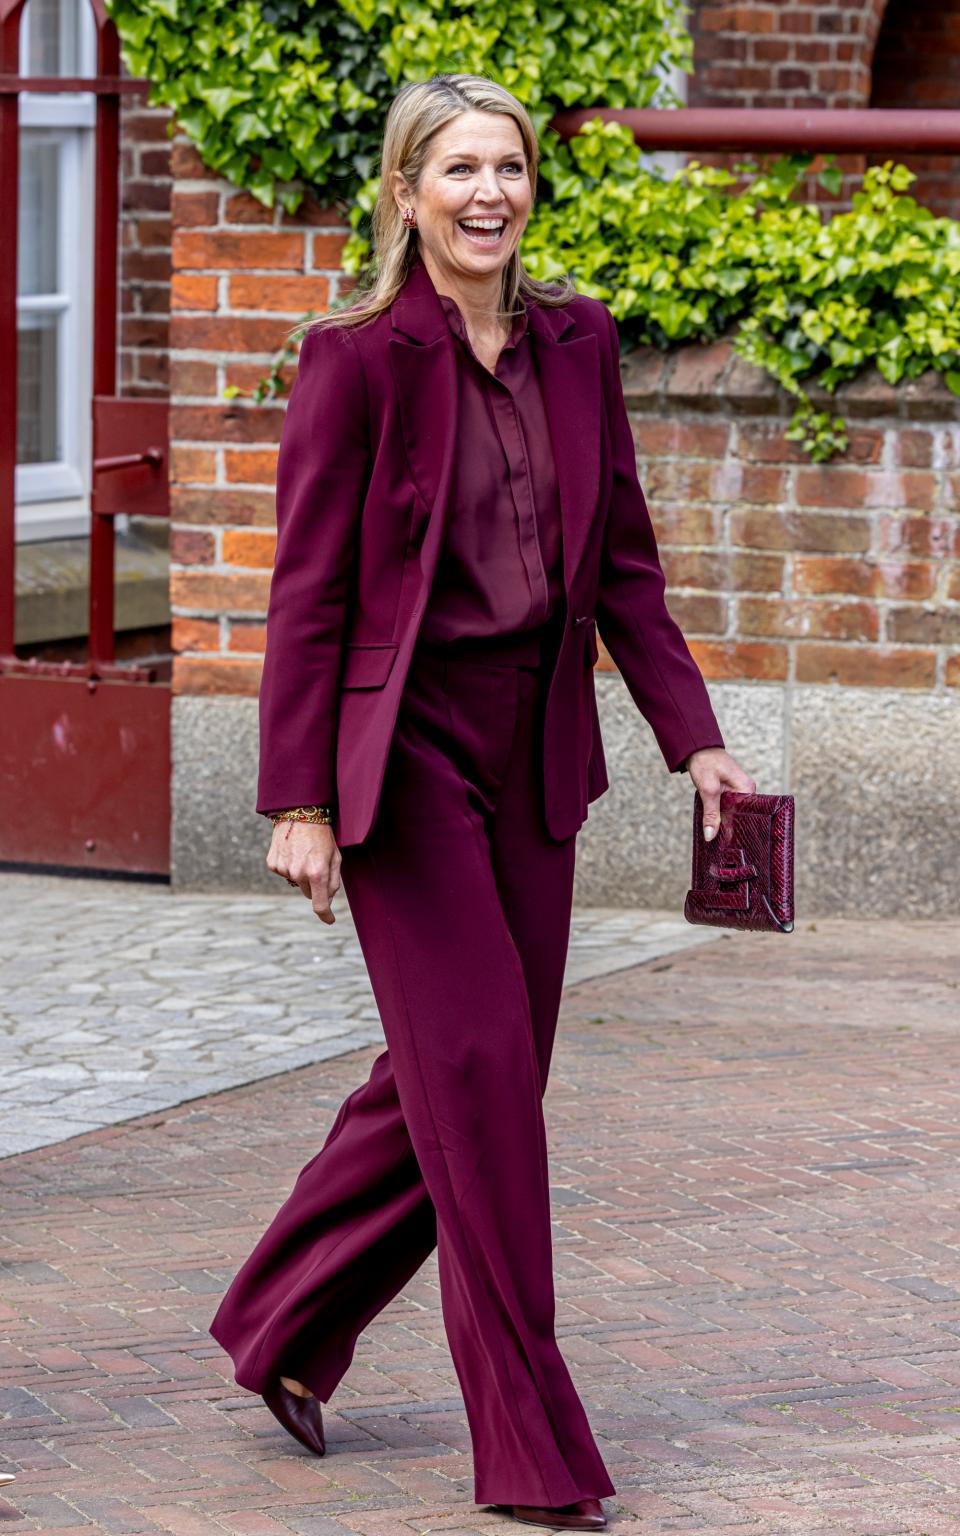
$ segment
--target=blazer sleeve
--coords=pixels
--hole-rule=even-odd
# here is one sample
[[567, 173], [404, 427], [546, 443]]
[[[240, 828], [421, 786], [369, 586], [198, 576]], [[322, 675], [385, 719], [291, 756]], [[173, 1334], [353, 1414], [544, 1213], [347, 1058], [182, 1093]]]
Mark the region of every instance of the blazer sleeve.
[[608, 399], [613, 461], [612, 489], [605, 528], [597, 606], [597, 627], [637, 706], [652, 729], [669, 770], [682, 770], [689, 755], [698, 749], [725, 745], [701, 673], [665, 603], [665, 582], [653, 528], [637, 473], [635, 448], [623, 393], [616, 321], [604, 305], [613, 378]]
[[281, 432], [276, 481], [277, 549], [269, 596], [266, 646], [259, 701], [260, 763], [257, 810], [266, 813], [303, 804], [333, 804], [336, 788], [336, 737], [342, 645], [351, 593], [360, 518], [370, 471], [369, 413], [363, 367], [355, 341], [347, 327], [324, 327], [306, 333]]

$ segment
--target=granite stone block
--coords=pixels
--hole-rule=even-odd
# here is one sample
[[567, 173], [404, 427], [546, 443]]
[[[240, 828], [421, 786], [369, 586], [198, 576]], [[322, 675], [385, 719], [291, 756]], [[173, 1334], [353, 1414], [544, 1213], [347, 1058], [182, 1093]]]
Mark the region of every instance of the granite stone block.
[[271, 832], [270, 822], [255, 812], [258, 759], [258, 707], [256, 698], [208, 696], [174, 697], [172, 709], [173, 817], [171, 850], [172, 884], [181, 889], [275, 890], [281, 882], [266, 868], [265, 859]]
[[792, 713], [791, 771], [797, 802], [797, 912], [875, 916], [938, 917], [956, 913], [960, 904], [960, 711], [957, 699], [882, 689], [811, 687], [796, 690]]

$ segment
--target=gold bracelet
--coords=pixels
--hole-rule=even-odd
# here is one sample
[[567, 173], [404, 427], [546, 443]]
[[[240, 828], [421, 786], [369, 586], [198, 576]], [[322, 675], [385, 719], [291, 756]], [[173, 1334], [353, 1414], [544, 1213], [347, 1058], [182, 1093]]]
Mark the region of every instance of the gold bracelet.
[[315, 805], [292, 808], [278, 813], [272, 814], [270, 818], [274, 825], [282, 821], [303, 822], [313, 824], [331, 824], [333, 817], [332, 807]]

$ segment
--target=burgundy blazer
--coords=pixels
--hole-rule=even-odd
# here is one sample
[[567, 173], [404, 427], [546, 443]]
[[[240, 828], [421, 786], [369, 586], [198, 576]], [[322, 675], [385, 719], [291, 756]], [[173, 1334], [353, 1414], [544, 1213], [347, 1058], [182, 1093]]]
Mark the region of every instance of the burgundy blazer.
[[[404, 683], [437, 563], [451, 491], [458, 430], [454, 338], [425, 265], [416, 262], [391, 308], [360, 327], [311, 330], [304, 339], [282, 431], [277, 477], [278, 546], [269, 599], [266, 652], [260, 695], [260, 774], [257, 810], [264, 812], [301, 804], [335, 802], [334, 833], [342, 846], [363, 842], [373, 824]], [[638, 708], [652, 727], [668, 768], [676, 770], [695, 749], [723, 743], [702, 676], [664, 602], [664, 581], [652, 526], [637, 475], [635, 449], [622, 391], [616, 323], [603, 302], [579, 294], [563, 308], [530, 305], [529, 321], [556, 463], [561, 507], [566, 606], [563, 632], [550, 681], [544, 724], [544, 798], [548, 832], [560, 840], [576, 831], [608, 784], [594, 690], [597, 627]]]

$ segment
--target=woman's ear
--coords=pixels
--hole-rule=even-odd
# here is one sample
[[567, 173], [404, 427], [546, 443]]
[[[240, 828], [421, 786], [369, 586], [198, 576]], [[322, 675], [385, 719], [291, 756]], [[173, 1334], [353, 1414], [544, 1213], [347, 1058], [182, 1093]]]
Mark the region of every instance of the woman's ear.
[[404, 207], [409, 206], [412, 200], [412, 194], [402, 175], [399, 171], [394, 171], [391, 176], [391, 185], [390, 189], [399, 210], [401, 211]]

